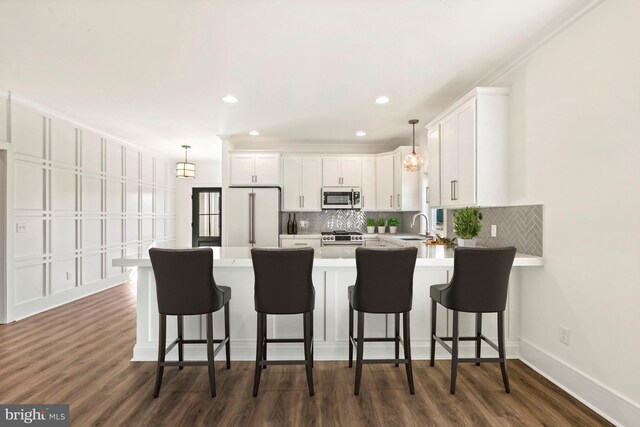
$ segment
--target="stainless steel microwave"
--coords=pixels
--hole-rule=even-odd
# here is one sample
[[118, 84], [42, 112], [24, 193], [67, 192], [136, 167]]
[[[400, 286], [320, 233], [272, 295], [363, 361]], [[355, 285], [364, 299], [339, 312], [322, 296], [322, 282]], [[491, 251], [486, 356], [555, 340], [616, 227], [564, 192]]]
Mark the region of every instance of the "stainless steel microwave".
[[359, 186], [350, 188], [346, 187], [322, 187], [322, 209], [361, 209], [361, 195]]

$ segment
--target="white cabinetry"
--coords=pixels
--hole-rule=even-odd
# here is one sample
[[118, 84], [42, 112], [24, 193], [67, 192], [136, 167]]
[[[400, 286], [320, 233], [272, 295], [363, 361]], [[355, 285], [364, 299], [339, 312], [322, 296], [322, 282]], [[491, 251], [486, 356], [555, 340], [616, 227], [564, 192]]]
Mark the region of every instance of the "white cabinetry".
[[275, 186], [279, 185], [279, 153], [230, 153], [230, 185]]
[[376, 209], [376, 190], [375, 159], [372, 157], [362, 158], [361, 201], [361, 208], [365, 211], [371, 211]]
[[377, 210], [406, 211], [416, 211], [420, 210], [420, 195], [419, 191], [420, 177], [420, 173], [406, 170], [402, 165], [404, 156], [410, 153], [411, 147], [402, 147], [397, 149], [394, 153], [381, 155], [376, 158], [376, 192]]
[[283, 210], [288, 211], [321, 211], [321, 158], [317, 157], [284, 156], [283, 161]]
[[1, 90], [0, 91], [0, 141], [9, 142], [9, 112], [10, 107], [9, 94]]
[[280, 248], [290, 248], [311, 247], [315, 249], [320, 249], [321, 245], [321, 241], [320, 237], [314, 238], [280, 237]]
[[323, 176], [322, 181], [322, 185], [328, 187], [338, 187], [342, 186], [347, 187], [359, 187], [361, 184], [361, 158], [355, 157], [348, 157], [342, 158], [336, 157], [334, 158], [323, 158], [322, 163], [322, 172]]
[[495, 206], [507, 204], [507, 166], [508, 120], [508, 98], [509, 90], [505, 88], [476, 88], [447, 110], [427, 126], [429, 137], [439, 129], [440, 135], [440, 200], [431, 198], [431, 207], [461, 207], [473, 205]]
[[427, 130], [427, 166], [428, 186], [426, 198], [426, 202], [431, 206], [441, 206], [440, 185], [440, 126], [438, 124], [433, 128]]

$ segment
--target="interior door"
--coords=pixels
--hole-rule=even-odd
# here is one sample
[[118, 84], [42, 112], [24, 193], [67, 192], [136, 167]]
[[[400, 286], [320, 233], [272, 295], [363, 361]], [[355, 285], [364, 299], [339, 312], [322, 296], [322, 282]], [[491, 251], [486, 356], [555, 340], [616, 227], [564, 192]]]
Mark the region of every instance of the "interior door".
[[211, 246], [221, 246], [221, 210], [222, 204], [221, 187], [194, 188], [192, 190], [192, 247]]

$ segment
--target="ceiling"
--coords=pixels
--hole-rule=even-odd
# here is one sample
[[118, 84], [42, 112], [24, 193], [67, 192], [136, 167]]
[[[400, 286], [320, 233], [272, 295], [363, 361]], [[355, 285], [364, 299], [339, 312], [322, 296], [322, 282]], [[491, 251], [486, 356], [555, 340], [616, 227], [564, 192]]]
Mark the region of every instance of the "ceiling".
[[[0, 87], [140, 146], [173, 158], [182, 156], [181, 144], [192, 144], [191, 159], [219, 158], [219, 134], [235, 139], [346, 142], [365, 143], [411, 136], [408, 120], [416, 117], [424, 124], [499, 65], [551, 31], [591, 1], [587, 0], [436, 0], [212, 1], [177, 0], [77, 1], [0, 0]], [[380, 95], [387, 95], [391, 102], [380, 106], [373, 101]], [[240, 101], [229, 105], [220, 99], [230, 93]], [[366, 137], [354, 136], [359, 129], [368, 132]], [[258, 137], [247, 136], [254, 129], [262, 134]]]

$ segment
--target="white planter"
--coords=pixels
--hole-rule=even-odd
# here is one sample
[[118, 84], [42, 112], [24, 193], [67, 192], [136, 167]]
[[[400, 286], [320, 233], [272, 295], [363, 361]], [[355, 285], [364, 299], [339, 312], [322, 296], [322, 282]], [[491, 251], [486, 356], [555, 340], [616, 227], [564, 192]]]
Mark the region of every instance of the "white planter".
[[389, 231], [392, 235], [393, 234], [397, 233], [397, 226], [389, 226]]
[[375, 234], [376, 227], [374, 226], [367, 226], [367, 233], [370, 234]]
[[475, 247], [476, 245], [476, 240], [478, 239], [464, 239], [458, 238], [457, 240], [458, 246], [463, 247]]
[[377, 226], [377, 230], [378, 234], [385, 234], [385, 230], [386, 226]]

